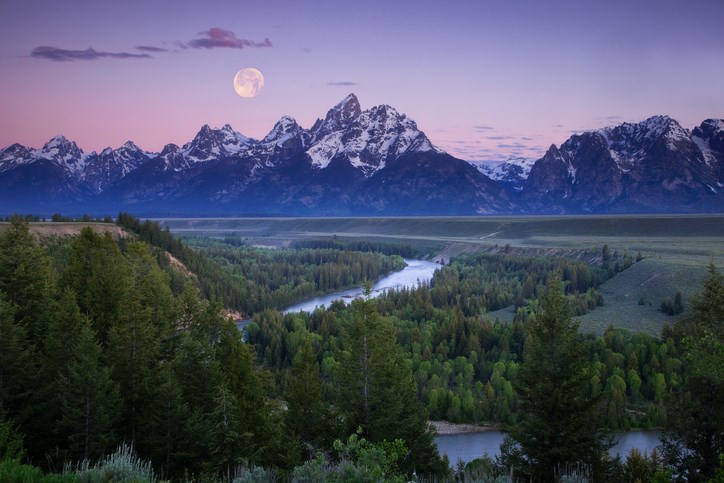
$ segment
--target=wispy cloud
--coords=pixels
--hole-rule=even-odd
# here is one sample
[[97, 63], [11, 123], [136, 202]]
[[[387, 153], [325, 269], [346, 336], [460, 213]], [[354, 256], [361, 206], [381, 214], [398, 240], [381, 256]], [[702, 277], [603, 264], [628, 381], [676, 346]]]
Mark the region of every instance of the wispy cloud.
[[475, 125], [477, 126], [473, 126], [473, 129], [477, 131], [493, 131], [497, 129], [495, 128], [490, 126], [482, 125]]
[[166, 52], [170, 51], [166, 48], [159, 47], [153, 46], [139, 45], [141, 46], [136, 46], [135, 49], [140, 51], [147, 52], [156, 52], [154, 53], [162, 52]]
[[188, 42], [189, 46], [195, 48], [202, 48], [206, 49], [219, 48], [236, 48], [234, 49], [273, 47], [269, 38], [265, 38], [263, 42], [258, 42], [246, 39], [239, 39], [234, 32], [216, 27], [214, 27], [199, 34], [203, 38], [194, 39]]
[[33, 57], [60, 62], [66, 61], [87, 60], [95, 60], [107, 58], [123, 59], [134, 58], [152, 58], [152, 56], [146, 53], [139, 54], [124, 52], [109, 52], [97, 51], [93, 48], [89, 48], [85, 50], [71, 50], [48, 46], [38, 46], [29, 54]]
[[326, 83], [326, 85], [331, 86], [355, 86], [359, 84], [357, 82], [349, 81], [331, 81]]

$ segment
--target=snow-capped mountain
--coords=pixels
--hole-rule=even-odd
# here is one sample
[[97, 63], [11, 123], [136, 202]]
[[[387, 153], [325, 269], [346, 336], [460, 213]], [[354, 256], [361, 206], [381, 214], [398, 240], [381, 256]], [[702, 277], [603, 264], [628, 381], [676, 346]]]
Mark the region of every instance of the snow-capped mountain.
[[[96, 201], [97, 206], [113, 206], [120, 204], [128, 208], [181, 213], [200, 212], [229, 213], [352, 214], [405, 213], [409, 208], [418, 213], [491, 213], [512, 208], [504, 188], [476, 172], [466, 163], [448, 155], [433, 145], [413, 120], [386, 104], [363, 111], [352, 93], [331, 109], [309, 129], [304, 129], [291, 117], [283, 116], [262, 140], [251, 139], [235, 132], [227, 125], [220, 129], [204, 126], [192, 141], [183, 146], [167, 145], [158, 155], [105, 190]], [[415, 171], [405, 172], [414, 165]]]
[[106, 148], [98, 154], [92, 153], [86, 157], [87, 161], [80, 175], [80, 181], [87, 185], [90, 190], [97, 194], [102, 192], [109, 186], [150, 160], [156, 154], [143, 151], [131, 141], [127, 141], [124, 145], [117, 149]]
[[522, 190], [526, 180], [535, 161], [520, 157], [515, 158], [510, 158], [504, 161], [467, 161], [474, 166], [482, 173], [491, 179], [501, 182], [512, 190], [517, 192]]
[[384, 168], [388, 162], [393, 161], [409, 151], [418, 153], [430, 151], [441, 153], [417, 127], [416, 123], [390, 106], [382, 105], [363, 112], [356, 97], [352, 94], [328, 112], [324, 121], [318, 121], [312, 129], [314, 144], [306, 153], [310, 158], [314, 167], [324, 169], [334, 160], [345, 161], [362, 172], [366, 178]]
[[212, 129], [208, 125], [204, 125], [194, 139], [183, 146], [182, 151], [185, 159], [195, 163], [203, 162], [233, 155], [243, 155], [254, 141], [236, 132], [228, 123], [220, 129]]
[[62, 136], [56, 136], [38, 150], [15, 144], [0, 150], [0, 205], [8, 212], [108, 214], [123, 210], [156, 215], [196, 215], [265, 214], [318, 215], [561, 213], [595, 212], [720, 211], [724, 201], [724, 121], [710, 118], [690, 132], [667, 116], [655, 116], [640, 123], [626, 124], [572, 136], [558, 148], [554, 145], [536, 162], [520, 158], [495, 163], [468, 162], [452, 157], [433, 145], [412, 119], [385, 104], [363, 111], [356, 96], [350, 94], [306, 130], [291, 117], [283, 116], [262, 140], [245, 137], [227, 124], [220, 129], [204, 125], [193, 139], [182, 146], [167, 144], [159, 154], [144, 151], [130, 141], [119, 148], [87, 153]]
[[722, 150], [717, 141], [721, 135], [721, 120], [707, 120], [691, 133], [668, 116], [655, 116], [638, 123], [629, 123], [571, 136], [559, 149], [554, 144], [533, 167], [522, 191], [522, 197], [534, 211], [557, 212], [594, 212], [721, 211], [724, 199], [722, 181]]

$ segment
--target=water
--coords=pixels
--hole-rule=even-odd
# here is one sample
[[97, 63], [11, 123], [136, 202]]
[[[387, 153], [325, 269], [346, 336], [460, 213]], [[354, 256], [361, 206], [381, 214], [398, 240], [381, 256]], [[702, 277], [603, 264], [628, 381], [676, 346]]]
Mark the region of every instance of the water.
[[646, 452], [650, 455], [652, 451], [659, 443], [660, 431], [631, 431], [616, 434], [616, 444], [610, 449], [610, 455], [619, 455], [624, 461], [632, 448], [637, 448], [642, 453]]
[[460, 459], [466, 463], [487, 454], [493, 458], [499, 454], [499, 448], [505, 437], [505, 433], [498, 431], [485, 431], [485, 432], [435, 436], [435, 442], [441, 455], [447, 455], [450, 463], [454, 467]]
[[[405, 287], [414, 287], [419, 283], [430, 281], [435, 270], [442, 266], [437, 263], [413, 259], [405, 259], [407, 266], [400, 271], [392, 273], [378, 280], [373, 287], [371, 296], [376, 297], [388, 290], [393, 288], [398, 289]], [[362, 295], [364, 289], [360, 287], [312, 298], [284, 309], [283, 313], [290, 313], [302, 311], [311, 312], [317, 307], [328, 306], [335, 300], [350, 301], [356, 297]]]
[[[493, 458], [499, 455], [499, 447], [505, 437], [505, 433], [498, 431], [486, 431], [486, 432], [451, 435], [442, 435], [434, 438], [441, 455], [447, 455], [453, 468], [460, 459], [465, 463], [480, 457], [486, 453]], [[609, 450], [612, 456], [620, 455], [623, 461], [632, 448], [637, 448], [642, 452], [650, 453], [659, 443], [660, 431], [632, 431], [615, 434], [616, 444]]]

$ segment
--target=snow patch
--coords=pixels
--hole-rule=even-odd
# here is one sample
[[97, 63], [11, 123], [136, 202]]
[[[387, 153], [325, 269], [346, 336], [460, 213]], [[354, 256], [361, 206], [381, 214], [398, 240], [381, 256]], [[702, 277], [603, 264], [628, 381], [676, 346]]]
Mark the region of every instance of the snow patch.
[[692, 136], [692, 140], [697, 146], [701, 152], [704, 160], [707, 166], [713, 166], [717, 164], [717, 159], [714, 151], [710, 148], [708, 139], [706, 139], [696, 136]]

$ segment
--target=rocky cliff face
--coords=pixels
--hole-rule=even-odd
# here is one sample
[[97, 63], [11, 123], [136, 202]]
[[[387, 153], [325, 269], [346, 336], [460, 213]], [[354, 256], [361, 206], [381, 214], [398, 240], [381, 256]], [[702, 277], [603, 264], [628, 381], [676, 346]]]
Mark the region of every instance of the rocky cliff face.
[[691, 134], [672, 119], [665, 116], [655, 116], [637, 124], [626, 124], [573, 136], [558, 148], [551, 146], [543, 158], [535, 163], [523, 188], [521, 198], [531, 210], [538, 212], [678, 212], [717, 211], [722, 208], [722, 152], [717, 140], [721, 133], [721, 121], [707, 120]]

